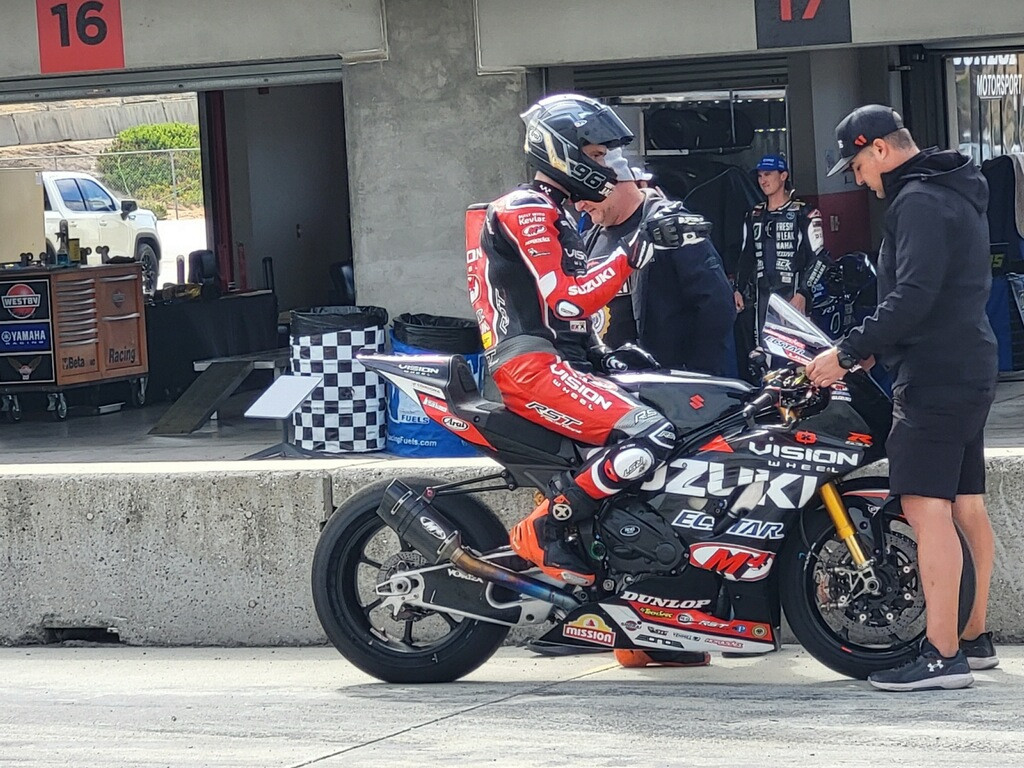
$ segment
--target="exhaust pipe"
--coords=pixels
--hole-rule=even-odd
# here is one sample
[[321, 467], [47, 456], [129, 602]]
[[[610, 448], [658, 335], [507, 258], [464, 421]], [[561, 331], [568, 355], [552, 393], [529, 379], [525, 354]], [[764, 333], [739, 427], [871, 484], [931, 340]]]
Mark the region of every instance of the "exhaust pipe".
[[480, 559], [462, 547], [461, 534], [450, 521], [419, 494], [401, 481], [395, 480], [387, 488], [377, 514], [432, 565], [450, 562], [463, 571], [487, 581], [501, 585], [521, 594], [548, 602], [566, 611], [575, 610], [581, 603], [567, 593], [493, 563]]

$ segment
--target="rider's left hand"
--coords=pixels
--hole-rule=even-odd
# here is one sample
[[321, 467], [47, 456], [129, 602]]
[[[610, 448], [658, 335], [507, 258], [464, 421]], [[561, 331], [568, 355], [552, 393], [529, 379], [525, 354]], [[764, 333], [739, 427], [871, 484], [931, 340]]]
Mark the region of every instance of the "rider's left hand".
[[662, 367], [652, 355], [636, 345], [627, 343], [608, 353], [601, 359], [601, 368], [604, 373], [616, 373], [628, 371], [655, 370]]

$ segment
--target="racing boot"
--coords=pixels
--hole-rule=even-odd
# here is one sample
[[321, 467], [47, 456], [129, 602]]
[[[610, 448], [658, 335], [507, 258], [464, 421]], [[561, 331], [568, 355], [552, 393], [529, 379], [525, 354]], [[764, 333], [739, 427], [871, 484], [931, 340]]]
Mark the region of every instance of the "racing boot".
[[705, 652], [699, 652], [660, 650], [649, 650], [615, 649], [614, 653], [616, 661], [623, 667], [630, 668], [641, 668], [651, 666], [676, 667], [695, 667], [710, 665], [710, 654]]
[[[598, 506], [597, 501], [590, 498], [570, 479], [555, 484], [553, 498], [544, 499], [529, 516], [515, 525], [510, 534], [511, 547], [519, 556], [538, 566], [543, 573], [573, 585], [588, 586], [594, 583], [595, 575], [576, 546], [565, 539], [566, 528], [571, 524], [592, 517]], [[560, 485], [565, 491], [556, 490]]]

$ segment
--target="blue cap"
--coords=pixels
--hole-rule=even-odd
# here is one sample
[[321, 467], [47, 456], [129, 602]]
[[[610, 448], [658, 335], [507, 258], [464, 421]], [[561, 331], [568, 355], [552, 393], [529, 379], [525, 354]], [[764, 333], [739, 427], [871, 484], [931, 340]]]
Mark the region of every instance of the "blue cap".
[[769, 154], [764, 156], [756, 165], [755, 170], [760, 171], [772, 171], [789, 172], [788, 164], [785, 158], [780, 155]]

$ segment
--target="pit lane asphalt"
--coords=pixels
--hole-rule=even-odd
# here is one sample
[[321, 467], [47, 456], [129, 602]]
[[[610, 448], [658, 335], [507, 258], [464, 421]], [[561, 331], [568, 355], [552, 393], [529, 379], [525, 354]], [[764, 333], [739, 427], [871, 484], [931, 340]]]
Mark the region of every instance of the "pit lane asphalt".
[[518, 648], [506, 648], [462, 682], [425, 686], [386, 685], [361, 674], [329, 647], [268, 649], [81, 647], [45, 646], [0, 649], [0, 766], [124, 768], [130, 766], [312, 768], [434, 766], [773, 766], [1024, 766], [1024, 737], [1019, 714], [1024, 706], [1024, 646], [999, 647], [1000, 669], [976, 673], [975, 687], [964, 691], [885, 694], [830, 672], [794, 645], [773, 656], [754, 659], [715, 659], [708, 668], [621, 670], [608, 653], [550, 660]]

